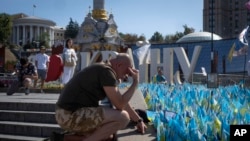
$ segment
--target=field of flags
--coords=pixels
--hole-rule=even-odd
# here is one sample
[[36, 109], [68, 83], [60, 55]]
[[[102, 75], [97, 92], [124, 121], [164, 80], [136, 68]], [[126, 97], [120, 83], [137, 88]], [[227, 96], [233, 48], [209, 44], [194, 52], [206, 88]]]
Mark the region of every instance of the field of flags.
[[230, 137], [230, 125], [243, 124], [250, 124], [250, 90], [242, 84], [228, 86], [209, 89], [206, 85], [194, 85], [187, 83], [179, 85], [154, 84], [150, 83], [144, 83], [139, 85], [139, 88], [142, 92], [148, 107], [147, 111], [147, 115], [157, 131], [157, 141], [204, 141], [211, 140], [215, 141], [218, 140], [227, 141]]

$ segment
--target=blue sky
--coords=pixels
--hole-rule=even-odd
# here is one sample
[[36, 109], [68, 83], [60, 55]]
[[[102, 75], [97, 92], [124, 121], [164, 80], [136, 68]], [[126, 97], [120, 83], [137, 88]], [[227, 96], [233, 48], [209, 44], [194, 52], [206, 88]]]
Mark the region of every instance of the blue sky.
[[[171, 34], [175, 34], [177, 32], [183, 32], [184, 28], [182, 26], [186, 24], [189, 27], [193, 27], [197, 32], [202, 30], [203, 25], [202, 20], [203, 0], [105, 0], [105, 8], [108, 13], [112, 12], [114, 16], [114, 19], [118, 27], [118, 31], [124, 33], [124, 34], [128, 33], [140, 35], [145, 35], [148, 40], [156, 31], [160, 32], [163, 36]], [[16, 14], [21, 12], [31, 16], [35, 15], [34, 16], [47, 19], [53, 20], [57, 25], [65, 28], [71, 17], [75, 22], [76, 20], [80, 26], [89, 10], [89, 6], [93, 7], [93, 0], [0, 0], [0, 13]], [[37, 6], [33, 10], [33, 4]]]

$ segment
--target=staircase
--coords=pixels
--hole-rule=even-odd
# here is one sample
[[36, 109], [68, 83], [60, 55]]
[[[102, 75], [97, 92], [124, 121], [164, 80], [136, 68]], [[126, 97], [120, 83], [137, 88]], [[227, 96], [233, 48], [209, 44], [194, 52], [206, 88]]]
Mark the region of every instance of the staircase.
[[[55, 104], [53, 103], [30, 103], [22, 102], [22, 100], [13, 102], [8, 101], [4, 102], [0, 102], [0, 141], [41, 141], [46, 138], [49, 137], [52, 131], [58, 131], [58, 132], [62, 131], [56, 123], [54, 115]], [[25, 97], [29, 100], [29, 96]], [[30, 98], [31, 101], [33, 99], [31, 98]]]
[[[62, 131], [56, 123], [55, 118], [55, 104], [59, 96], [59, 92], [53, 93], [48, 92], [45, 94], [36, 93], [32, 91], [29, 95], [25, 95], [23, 92], [17, 93], [11, 96], [7, 96], [5, 90], [0, 90], [0, 141], [41, 141], [49, 137], [53, 131], [61, 132]], [[128, 126], [126, 129], [118, 131], [118, 135], [119, 141], [126, 141], [130, 140], [135, 141], [141, 140], [142, 141], [156, 141], [156, 133], [153, 126], [148, 125], [148, 128], [145, 134], [138, 134], [133, 126]], [[132, 107], [140, 109], [145, 109], [146, 105], [143, 99], [143, 97], [140, 91], [137, 91], [133, 98], [131, 102]], [[125, 92], [122, 89], [121, 92]]]

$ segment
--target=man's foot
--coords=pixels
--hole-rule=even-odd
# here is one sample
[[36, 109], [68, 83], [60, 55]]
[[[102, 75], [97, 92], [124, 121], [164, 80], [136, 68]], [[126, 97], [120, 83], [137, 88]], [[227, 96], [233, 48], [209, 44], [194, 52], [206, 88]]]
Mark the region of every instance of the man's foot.
[[106, 139], [102, 140], [103, 141], [118, 141], [118, 139], [116, 133], [115, 133], [111, 135], [110, 136], [110, 137]]
[[45, 93], [41, 88], [41, 91], [40, 92], [44, 94]]
[[85, 136], [73, 135], [66, 135], [68, 134], [64, 135], [64, 141], [82, 141], [87, 138]]
[[25, 88], [25, 95], [28, 95], [30, 92], [29, 88]]

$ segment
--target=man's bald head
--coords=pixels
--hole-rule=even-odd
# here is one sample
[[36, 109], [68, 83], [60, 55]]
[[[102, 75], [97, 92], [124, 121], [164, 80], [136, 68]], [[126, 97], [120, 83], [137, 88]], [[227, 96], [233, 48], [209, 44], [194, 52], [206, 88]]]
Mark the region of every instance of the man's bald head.
[[129, 55], [125, 53], [118, 53], [116, 57], [111, 59], [110, 62], [113, 69], [117, 74], [118, 78], [123, 79], [129, 75], [129, 73], [128, 68], [132, 68], [133, 67], [132, 62], [132, 61]]
[[117, 58], [114, 58], [115, 61], [123, 63], [132, 65], [132, 61], [130, 57], [127, 53], [120, 53], [115, 57]]

